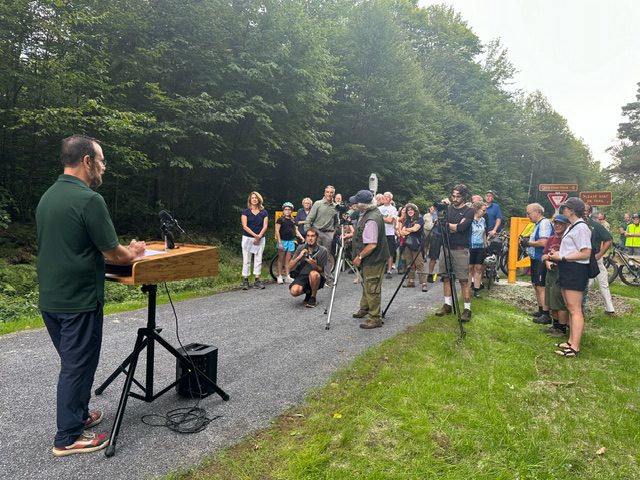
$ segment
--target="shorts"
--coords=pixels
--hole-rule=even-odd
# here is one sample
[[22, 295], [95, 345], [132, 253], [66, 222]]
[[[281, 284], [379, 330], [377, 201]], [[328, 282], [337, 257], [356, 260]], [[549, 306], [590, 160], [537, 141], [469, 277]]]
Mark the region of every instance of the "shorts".
[[282, 251], [287, 252], [294, 252], [295, 250], [295, 241], [293, 240], [281, 240], [282, 246]]
[[[463, 249], [451, 249], [451, 257], [453, 272], [457, 280], [461, 282], [467, 282], [469, 274], [469, 251], [468, 247]], [[443, 280], [448, 277], [445, 266], [444, 255], [444, 251], [442, 251], [439, 260], [439, 274]]]
[[395, 235], [387, 235], [386, 237], [388, 245], [389, 251], [389, 255], [390, 257], [394, 257], [396, 252], [397, 247]]
[[544, 262], [540, 260], [531, 259], [531, 269], [530, 267], [531, 275], [531, 283], [535, 286], [545, 287], [546, 272], [547, 272]]
[[[290, 283], [289, 288], [291, 289], [293, 285], [298, 285], [302, 286], [305, 293], [310, 293], [311, 291], [309, 280], [309, 274], [307, 273], [304, 274], [300, 273], [294, 277], [294, 281]], [[325, 277], [321, 273], [320, 278], [320, 283], [318, 289], [322, 289], [325, 284]]]
[[562, 289], [583, 292], [587, 285], [589, 279], [588, 275], [589, 271], [589, 265], [575, 262], [569, 262], [566, 261], [558, 263], [559, 273], [559, 284]]
[[484, 247], [479, 248], [472, 248], [468, 251], [470, 252], [469, 263], [471, 265], [482, 265], [487, 255]]
[[566, 310], [566, 305], [563, 298], [559, 281], [557, 265], [553, 270], [547, 270], [545, 284], [545, 302], [549, 305], [550, 309], [555, 311], [560, 310]]
[[440, 253], [442, 244], [442, 239], [440, 235], [434, 235], [432, 234], [429, 245], [428, 258], [432, 260], [436, 260], [440, 257]]

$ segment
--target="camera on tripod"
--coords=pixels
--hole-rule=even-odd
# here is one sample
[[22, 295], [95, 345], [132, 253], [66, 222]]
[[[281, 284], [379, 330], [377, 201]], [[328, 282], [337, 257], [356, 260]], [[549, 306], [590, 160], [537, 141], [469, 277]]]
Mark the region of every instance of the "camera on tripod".
[[437, 202], [433, 203], [433, 205], [436, 209], [438, 213], [445, 212], [446, 212], [449, 206], [447, 203], [443, 202]]

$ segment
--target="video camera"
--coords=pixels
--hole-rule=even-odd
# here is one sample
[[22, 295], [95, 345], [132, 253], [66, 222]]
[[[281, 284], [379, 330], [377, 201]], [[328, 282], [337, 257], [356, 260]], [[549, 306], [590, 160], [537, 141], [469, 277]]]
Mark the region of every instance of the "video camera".
[[349, 206], [344, 202], [343, 202], [336, 204], [335, 207], [336, 210], [339, 215], [342, 215], [348, 212], [349, 208]]

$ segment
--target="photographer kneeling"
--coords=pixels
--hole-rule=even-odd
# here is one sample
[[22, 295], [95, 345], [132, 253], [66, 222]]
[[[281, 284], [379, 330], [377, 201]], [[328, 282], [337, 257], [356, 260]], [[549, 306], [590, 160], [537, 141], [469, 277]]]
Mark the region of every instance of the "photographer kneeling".
[[293, 281], [290, 285], [290, 294], [295, 297], [305, 294], [304, 305], [309, 308], [314, 308], [317, 304], [316, 299], [317, 291], [325, 285], [324, 269], [327, 263], [329, 254], [327, 249], [317, 243], [318, 237], [318, 230], [314, 227], [308, 227], [306, 231], [306, 242], [298, 247], [288, 265]]

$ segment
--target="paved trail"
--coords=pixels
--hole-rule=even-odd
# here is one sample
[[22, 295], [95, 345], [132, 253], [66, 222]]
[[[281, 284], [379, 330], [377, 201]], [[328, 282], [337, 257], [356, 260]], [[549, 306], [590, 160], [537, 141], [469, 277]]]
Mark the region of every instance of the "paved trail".
[[[401, 290], [388, 312], [383, 328], [367, 331], [358, 328], [358, 321], [350, 317], [357, 307], [361, 287], [352, 283], [353, 275], [343, 274], [336, 294], [331, 329], [326, 332], [324, 309], [329, 300], [330, 289], [324, 289], [319, 295], [320, 305], [314, 309], [302, 308], [300, 301], [289, 296], [286, 286], [271, 285], [262, 291], [237, 291], [178, 303], [176, 307], [180, 322], [180, 336], [184, 345], [193, 342], [214, 345], [219, 348], [218, 384], [232, 397], [225, 403], [215, 394], [200, 403], [210, 416], [222, 415], [202, 432], [187, 436], [143, 424], [140, 417], [150, 413], [164, 414], [171, 409], [191, 405], [192, 401], [181, 399], [173, 390], [151, 404], [130, 398], [118, 442], [116, 456], [107, 458], [101, 453], [54, 458], [50, 452], [55, 428], [55, 392], [59, 361], [45, 330], [5, 335], [0, 340], [0, 479], [24, 479], [88, 478], [135, 479], [155, 478], [173, 470], [198, 463], [202, 458], [235, 443], [248, 433], [269, 425], [269, 421], [289, 407], [301, 403], [309, 390], [325, 384], [333, 372], [367, 349], [419, 322], [442, 302], [441, 284], [432, 284], [429, 293], [422, 293], [419, 288]], [[94, 387], [102, 383], [132, 349], [137, 329], [146, 324], [146, 309], [105, 317], [103, 348]], [[106, 410], [106, 420], [95, 430], [109, 432], [124, 379], [121, 375], [102, 395], [94, 398], [92, 406]], [[157, 350], [155, 385], [161, 388], [175, 380], [175, 359], [165, 352]], [[173, 315], [169, 305], [158, 307], [157, 325], [164, 329], [162, 335], [170, 344], [177, 345]], [[388, 301], [401, 278], [395, 274], [393, 279], [383, 281], [383, 307]], [[141, 379], [145, 363], [142, 358], [137, 370]], [[457, 328], [451, 316], [452, 339]]]

